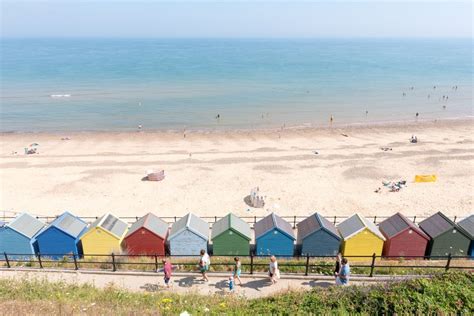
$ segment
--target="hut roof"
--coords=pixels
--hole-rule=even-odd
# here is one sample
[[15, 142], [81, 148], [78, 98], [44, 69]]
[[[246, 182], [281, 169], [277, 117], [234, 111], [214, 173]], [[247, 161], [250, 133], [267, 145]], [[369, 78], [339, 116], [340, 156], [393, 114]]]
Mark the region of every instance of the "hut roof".
[[5, 222], [1, 221], [0, 222], [0, 227], [3, 227], [5, 224]]
[[64, 212], [63, 214], [58, 217], [52, 222], [47, 226], [43, 228], [42, 232], [51, 227], [55, 227], [74, 238], [78, 238], [87, 226], [87, 223], [81, 219], [75, 216], [68, 212]]
[[392, 216], [380, 223], [379, 227], [386, 237], [391, 238], [406, 230], [407, 229], [411, 229], [419, 234], [428, 241], [430, 238], [424, 232], [411, 221], [402, 214], [398, 212]]
[[90, 230], [94, 228], [95, 227], [100, 227], [109, 232], [118, 238], [121, 238], [124, 233], [127, 230], [128, 224], [111, 214], [107, 213], [108, 214], [105, 214], [90, 225]]
[[43, 222], [30, 215], [26, 213], [22, 213], [16, 217], [13, 221], [6, 225], [8, 227], [30, 239], [42, 229], [45, 225]]
[[443, 214], [439, 212], [426, 219], [419, 223], [419, 227], [427, 234], [432, 238], [435, 238], [452, 229], [456, 227], [456, 224]]
[[172, 225], [171, 231], [168, 239], [171, 239], [183, 231], [187, 229], [200, 236], [206, 240], [208, 240], [209, 227], [208, 223], [192, 213], [189, 213], [183, 217]]
[[214, 223], [212, 229], [211, 238], [213, 239], [217, 237], [229, 229], [232, 229], [238, 233], [243, 237], [249, 240], [251, 239], [251, 230], [249, 224], [243, 220], [232, 213], [229, 213], [224, 217], [220, 219]]
[[289, 237], [295, 239], [295, 238], [292, 226], [290, 224], [274, 213], [272, 213], [267, 216], [259, 221], [254, 225], [255, 235], [255, 239], [263, 235], [272, 229], [276, 228], [283, 232]]
[[315, 213], [302, 221], [297, 225], [299, 234], [301, 239], [303, 239], [315, 232], [321, 229], [325, 230], [336, 238], [341, 239], [338, 231], [334, 224], [330, 222], [319, 213]]
[[458, 224], [458, 226], [462, 228], [466, 233], [468, 233], [469, 236], [472, 240], [474, 237], [474, 214], [471, 214], [471, 215], [465, 218], [461, 221]]
[[125, 237], [126, 238], [138, 230], [143, 227], [147, 229], [156, 235], [164, 239], [167, 234], [169, 225], [164, 221], [152, 213], [148, 213], [136, 221], [130, 228], [128, 232]]
[[356, 235], [365, 229], [367, 229], [376, 235], [380, 238], [385, 241], [385, 237], [383, 235], [375, 225], [375, 224], [369, 221], [364, 217], [360, 214], [357, 213], [342, 222], [338, 225], [338, 229], [341, 235], [344, 239], [348, 239]]

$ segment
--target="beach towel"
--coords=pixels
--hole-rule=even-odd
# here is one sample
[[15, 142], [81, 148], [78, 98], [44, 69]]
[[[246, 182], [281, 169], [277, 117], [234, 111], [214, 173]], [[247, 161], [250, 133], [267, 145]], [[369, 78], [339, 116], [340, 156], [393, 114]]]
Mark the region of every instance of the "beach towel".
[[424, 182], [436, 182], [437, 180], [437, 176], [435, 175], [416, 175], [415, 178], [415, 182], [419, 183]]

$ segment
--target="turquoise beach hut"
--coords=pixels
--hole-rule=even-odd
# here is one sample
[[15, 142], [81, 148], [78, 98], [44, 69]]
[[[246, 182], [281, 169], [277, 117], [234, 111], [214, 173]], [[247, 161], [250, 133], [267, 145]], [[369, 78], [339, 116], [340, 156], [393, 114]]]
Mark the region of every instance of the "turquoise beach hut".
[[16, 217], [13, 221], [0, 228], [0, 253], [12, 254], [8, 257], [16, 258], [27, 257], [35, 254], [34, 241], [34, 237], [45, 225], [43, 222], [26, 213], [22, 213]]

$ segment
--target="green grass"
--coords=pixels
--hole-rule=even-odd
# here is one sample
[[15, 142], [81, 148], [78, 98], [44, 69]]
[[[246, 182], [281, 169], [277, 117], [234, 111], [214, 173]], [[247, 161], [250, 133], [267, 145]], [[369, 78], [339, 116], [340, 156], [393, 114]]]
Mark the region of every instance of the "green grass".
[[9, 314], [72, 314], [85, 313], [89, 314], [140, 315], [149, 314], [176, 315], [185, 310], [191, 314], [230, 315], [261, 315], [276, 314], [281, 315], [318, 314], [403, 315], [411, 314], [424, 315], [470, 315], [474, 308], [474, 278], [472, 273], [452, 272], [438, 275], [430, 279], [421, 279], [369, 286], [333, 287], [325, 289], [320, 288], [305, 292], [288, 292], [266, 298], [252, 300], [232, 295], [222, 296], [218, 295], [204, 296], [193, 294], [180, 295], [169, 293], [132, 293], [112, 287], [104, 289], [98, 289], [90, 285], [68, 285], [64, 283], [51, 283], [46, 280], [24, 280], [0, 279], [0, 307]]

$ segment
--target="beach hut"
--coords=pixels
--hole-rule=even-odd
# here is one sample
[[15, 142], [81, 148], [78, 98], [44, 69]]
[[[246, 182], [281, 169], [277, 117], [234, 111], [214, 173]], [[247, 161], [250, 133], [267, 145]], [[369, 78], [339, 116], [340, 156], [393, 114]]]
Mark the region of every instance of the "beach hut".
[[269, 255], [292, 256], [294, 253], [294, 244], [295, 238], [292, 226], [290, 224], [274, 213], [272, 213], [267, 216], [256, 223], [254, 226], [256, 245], [256, 255]]
[[197, 216], [191, 213], [189, 213], [173, 224], [168, 238], [171, 255], [199, 255], [201, 249], [207, 250], [209, 231], [209, 224]]
[[471, 240], [470, 246], [468, 254], [472, 257], [474, 257], [474, 214], [472, 214], [464, 219], [458, 223], [458, 226], [462, 228], [469, 236]]
[[11, 258], [27, 257], [35, 254], [35, 249], [33, 241], [34, 236], [46, 225], [41, 221], [26, 213], [22, 213], [15, 218], [14, 220], [0, 228], [0, 253], [17, 254]]
[[123, 247], [129, 255], [156, 255], [165, 256], [165, 245], [168, 233], [169, 225], [154, 214], [149, 213], [136, 221], [130, 228], [123, 241]]
[[250, 250], [251, 230], [249, 224], [232, 213], [230, 213], [213, 224], [211, 238], [213, 245], [213, 255], [233, 255], [248, 256]]
[[430, 239], [425, 233], [410, 220], [400, 213], [397, 213], [379, 224], [379, 229], [386, 239], [383, 250], [383, 256], [424, 256]]
[[80, 239], [85, 257], [92, 257], [95, 255], [109, 255], [113, 253], [120, 253], [121, 249], [120, 245], [127, 231], [128, 224], [111, 214], [105, 214], [90, 225], [90, 226]]
[[[338, 225], [338, 229], [343, 239], [341, 249], [342, 254], [345, 256], [371, 256], [375, 253], [379, 257], [382, 253], [385, 238], [383, 235], [375, 225], [360, 214], [355, 214], [342, 222]], [[360, 257], [353, 257], [348, 260], [368, 260], [368, 258]]]
[[87, 228], [87, 223], [68, 212], [64, 212], [61, 216], [57, 217], [53, 222], [46, 226], [34, 237], [37, 244], [37, 250], [41, 255], [50, 257], [54, 259], [62, 258], [65, 255], [69, 254], [82, 255], [81, 251], [79, 251], [78, 246], [80, 238]]
[[335, 256], [339, 251], [341, 243], [341, 237], [337, 229], [334, 224], [330, 222], [319, 213], [315, 213], [302, 221], [297, 226], [298, 230], [297, 235], [297, 244], [301, 246], [301, 251], [302, 255], [319, 256]]
[[431, 239], [427, 248], [426, 254], [430, 256], [447, 256], [450, 254], [454, 256], [467, 256], [471, 240], [466, 232], [443, 214], [439, 212], [435, 214], [419, 223], [419, 226]]

